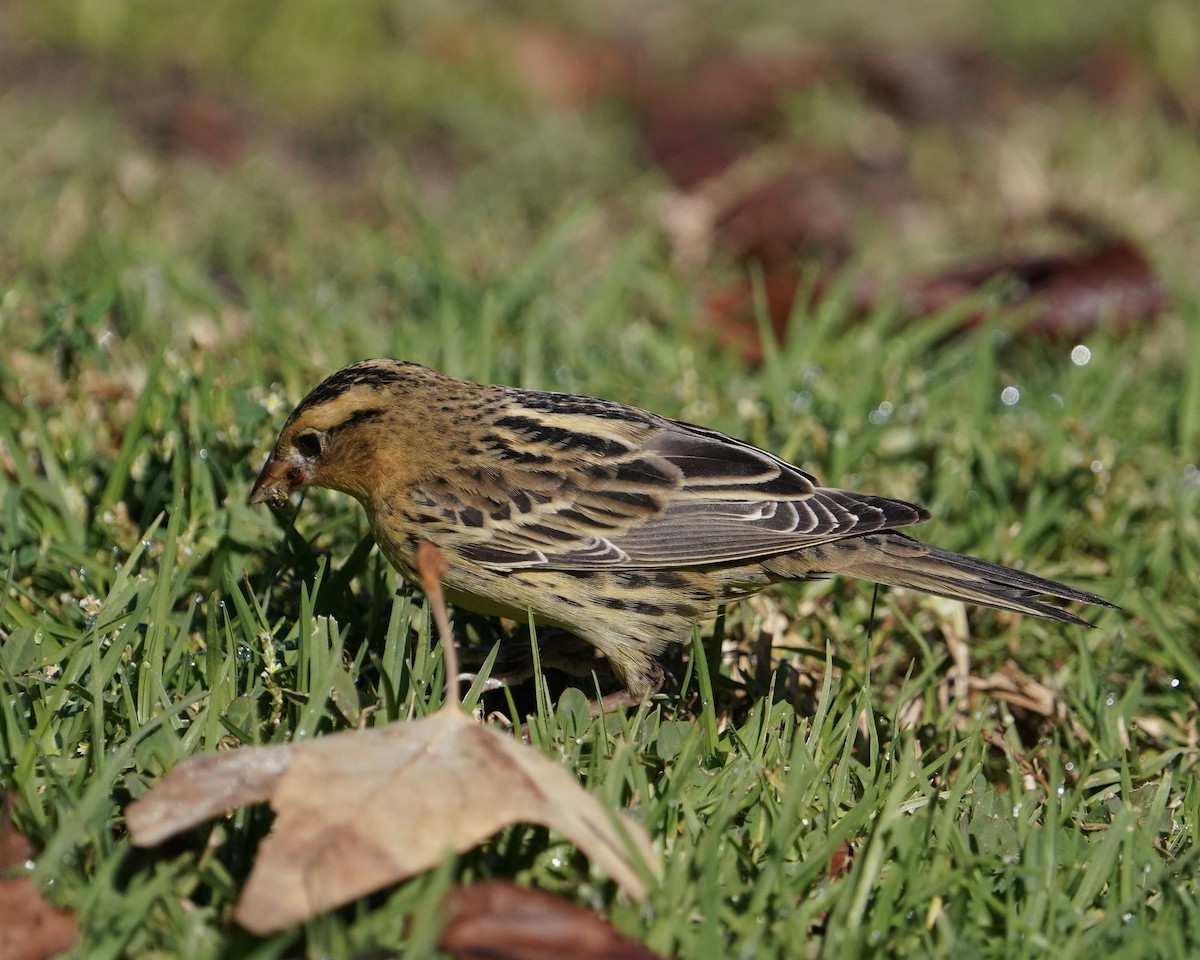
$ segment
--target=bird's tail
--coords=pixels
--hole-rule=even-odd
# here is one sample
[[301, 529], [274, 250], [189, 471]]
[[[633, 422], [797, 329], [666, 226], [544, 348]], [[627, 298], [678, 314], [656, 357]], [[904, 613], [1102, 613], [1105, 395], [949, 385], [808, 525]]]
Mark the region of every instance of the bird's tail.
[[850, 576], [995, 608], [1090, 627], [1089, 622], [1041, 598], [1045, 597], [1107, 607], [1116, 606], [1094, 594], [970, 556], [933, 547], [891, 530], [836, 540], [772, 559], [764, 565], [774, 574], [788, 579], [833, 574]]

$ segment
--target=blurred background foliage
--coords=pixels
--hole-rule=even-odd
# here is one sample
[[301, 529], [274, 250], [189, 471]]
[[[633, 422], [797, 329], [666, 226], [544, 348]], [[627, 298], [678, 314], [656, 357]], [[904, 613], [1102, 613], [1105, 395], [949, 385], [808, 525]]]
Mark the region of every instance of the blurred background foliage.
[[[1126, 607], [1086, 634], [853, 584], [821, 582], [731, 611], [720, 660], [722, 760], [676, 765], [671, 736], [692, 736], [701, 708], [686, 690], [627, 738], [639, 756], [625, 784], [664, 850], [686, 858], [646, 911], [618, 904], [547, 838], [517, 831], [458, 867], [455, 879], [507, 874], [609, 905], [622, 928], [680, 956], [779, 955], [1186, 955], [1200, 943], [1195, 880], [1197, 630], [1200, 626], [1200, 315], [1195, 266], [1200, 260], [1200, 9], [1186, 0], [711, 3], [156, 2], [8, 0], [0, 11], [0, 548], [8, 563], [0, 646], [4, 687], [0, 781], [17, 799], [13, 818], [47, 854], [39, 871], [84, 919], [89, 955], [152, 954], [190, 944], [203, 956], [250, 948], [222, 924], [265, 818], [230, 820], [223, 854], [132, 859], [118, 827], [121, 804], [181, 757], [243, 735], [266, 742], [293, 736], [312, 681], [312, 617], [330, 615], [345, 629], [345, 669], [370, 716], [395, 665], [410, 709], [436, 688], [419, 613], [368, 545], [362, 513], [335, 495], [311, 495], [295, 519], [245, 507], [247, 488], [290, 407], [325, 374], [361, 356], [396, 355], [475, 378], [608, 396], [723, 429], [778, 451], [831, 482], [924, 501], [935, 511], [928, 538], [1098, 590]], [[789, 782], [791, 717], [810, 718], [824, 680], [826, 642], [834, 649], [831, 714], [817, 753], [851, 744], [862, 714], [877, 752], [845, 753], [835, 785]], [[351, 943], [420, 944], [367, 907], [302, 932], [310, 954], [346, 955]], [[820, 825], [767, 850], [758, 825], [778, 799]], [[933, 765], [929, 822], [897, 817], [917, 756]], [[594, 773], [622, 734], [598, 725], [574, 742], [576, 768]], [[412, 917], [433, 902], [446, 875], [395, 892], [393, 917]], [[304, 711], [305, 732], [351, 724], [343, 703]], [[737, 750], [769, 723], [785, 732], [746, 763]], [[499, 635], [495, 624], [460, 618], [462, 632], [486, 645]], [[964, 737], [980, 780], [955, 781]], [[701, 814], [719, 807], [723, 834], [710, 839]], [[794, 712], [764, 706], [769, 682]], [[844, 838], [844, 874], [829, 859]]]

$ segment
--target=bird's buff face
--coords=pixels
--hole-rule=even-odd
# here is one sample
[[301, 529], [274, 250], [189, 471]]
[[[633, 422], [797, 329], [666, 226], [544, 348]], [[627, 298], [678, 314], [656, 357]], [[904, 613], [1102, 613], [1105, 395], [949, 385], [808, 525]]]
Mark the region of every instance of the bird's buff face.
[[[366, 505], [382, 484], [380, 446], [391, 448], [386, 441], [393, 433], [392, 414], [399, 401], [395, 383], [403, 377], [404, 366], [392, 361], [369, 361], [348, 367], [324, 381], [298, 405], [283, 428], [252, 489], [249, 500], [251, 504], [267, 503], [279, 509], [297, 487], [316, 486], [348, 493]], [[387, 475], [397, 475], [396, 456], [388, 459]]]

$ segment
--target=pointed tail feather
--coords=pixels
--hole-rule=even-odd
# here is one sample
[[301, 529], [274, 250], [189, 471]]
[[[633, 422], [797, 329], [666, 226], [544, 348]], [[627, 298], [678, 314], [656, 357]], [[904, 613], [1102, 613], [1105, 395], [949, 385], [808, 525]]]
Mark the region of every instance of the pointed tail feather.
[[839, 574], [915, 590], [1003, 610], [1091, 627], [1090, 623], [1041, 597], [1114, 608], [1114, 604], [1092, 593], [963, 554], [931, 546], [891, 531], [842, 539], [779, 557], [766, 564], [773, 573], [787, 577]]

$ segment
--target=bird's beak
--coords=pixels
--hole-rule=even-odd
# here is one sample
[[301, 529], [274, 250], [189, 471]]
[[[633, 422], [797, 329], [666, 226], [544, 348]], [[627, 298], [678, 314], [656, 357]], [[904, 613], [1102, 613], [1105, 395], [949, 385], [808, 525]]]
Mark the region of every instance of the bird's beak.
[[251, 505], [267, 502], [275, 509], [282, 506], [293, 489], [311, 480], [311, 470], [307, 465], [290, 459], [278, 458], [273, 454], [267, 459], [250, 493], [249, 501]]

